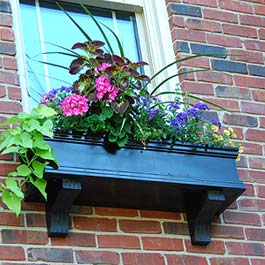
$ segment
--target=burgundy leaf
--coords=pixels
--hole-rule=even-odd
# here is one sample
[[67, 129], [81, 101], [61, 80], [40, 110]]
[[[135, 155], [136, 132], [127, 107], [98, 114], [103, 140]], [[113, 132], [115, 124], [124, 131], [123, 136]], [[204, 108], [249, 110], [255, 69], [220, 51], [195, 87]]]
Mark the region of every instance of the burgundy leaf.
[[86, 61], [84, 58], [79, 58], [74, 60], [73, 60], [70, 65], [70, 68], [69, 73], [71, 74], [75, 74], [79, 72], [83, 67]]
[[96, 41], [92, 41], [91, 43], [93, 46], [100, 47], [104, 46], [106, 44], [104, 42], [95, 40]]
[[87, 42], [82, 43], [78, 42], [79, 43], [75, 43], [72, 47], [72, 49], [83, 49], [87, 46]]
[[123, 101], [122, 103], [118, 103], [114, 101], [112, 101], [111, 106], [112, 109], [121, 116], [123, 116], [123, 115], [129, 106], [129, 104], [128, 100]]

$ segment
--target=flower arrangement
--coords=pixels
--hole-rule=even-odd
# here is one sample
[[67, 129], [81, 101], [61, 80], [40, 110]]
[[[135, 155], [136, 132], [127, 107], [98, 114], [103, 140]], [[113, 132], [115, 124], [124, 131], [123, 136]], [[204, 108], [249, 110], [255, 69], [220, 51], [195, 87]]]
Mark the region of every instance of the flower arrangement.
[[[210, 118], [208, 105], [199, 101], [195, 104], [190, 104], [189, 97], [198, 98], [189, 94], [174, 91], [157, 93], [159, 85], [150, 93], [148, 87], [151, 79], [143, 73], [143, 67], [148, 64], [144, 62], [132, 62], [124, 56], [124, 52], [120, 48], [120, 55], [108, 52], [104, 49], [105, 43], [101, 41], [94, 41], [89, 38], [87, 42], [74, 44], [72, 50], [81, 50], [82, 54], [74, 53], [75, 57], [69, 68], [70, 74], [80, 74], [71, 87], [62, 86], [44, 94], [38, 107], [33, 109], [30, 113], [21, 113], [0, 124], [0, 127], [15, 124], [15, 128], [7, 129], [2, 133], [0, 143], [0, 150], [2, 154], [17, 153], [20, 157], [22, 164], [17, 167], [16, 171], [10, 173], [5, 183], [1, 183], [2, 201], [13, 211], [19, 214], [24, 195], [20, 188], [27, 182], [31, 182], [42, 194], [46, 198], [46, 181], [43, 176], [46, 165], [58, 166], [53, 149], [45, 141], [45, 137], [53, 137], [54, 130], [73, 131], [81, 133], [86, 136], [104, 137], [105, 141], [112, 144], [118, 148], [125, 146], [128, 141], [141, 142], [144, 146], [149, 140], [187, 142], [215, 146], [239, 146], [233, 140], [236, 136], [232, 128], [224, 129], [218, 120]], [[173, 94], [175, 99], [165, 102], [159, 98], [166, 94]]]

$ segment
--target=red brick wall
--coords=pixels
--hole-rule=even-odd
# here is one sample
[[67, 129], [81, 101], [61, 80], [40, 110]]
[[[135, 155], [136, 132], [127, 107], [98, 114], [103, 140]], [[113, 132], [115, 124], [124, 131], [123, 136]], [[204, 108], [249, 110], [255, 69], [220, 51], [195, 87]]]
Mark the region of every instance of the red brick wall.
[[[18, 219], [3, 206], [0, 213], [0, 259], [3, 264], [33, 264], [37, 261], [47, 264], [102, 264], [175, 265], [259, 265], [264, 264], [265, 248], [265, 161], [264, 157], [265, 149], [265, 69], [264, 65], [265, 47], [265, 0], [250, 0], [246, 1], [226, 0], [167, 0], [167, 4], [174, 48], [179, 57], [198, 52], [229, 54], [226, 58], [199, 58], [179, 65], [179, 69], [188, 69], [196, 67], [211, 67], [212, 71], [189, 74], [180, 79], [182, 89], [204, 96], [234, 111], [233, 113], [220, 114], [225, 124], [233, 126], [245, 150], [242, 160], [238, 164], [240, 178], [246, 183], [247, 191], [224, 214], [215, 220], [212, 233], [212, 242], [207, 246], [191, 246], [184, 214], [177, 213], [105, 208], [74, 207], [71, 216], [71, 232], [67, 238], [47, 238], [44, 205], [24, 202], [22, 213]], [[16, 55], [11, 11], [8, 0], [0, 1], [0, 121], [22, 109], [20, 91], [17, 72]], [[4, 178], [15, 165], [12, 156], [0, 156], [0, 177]]]

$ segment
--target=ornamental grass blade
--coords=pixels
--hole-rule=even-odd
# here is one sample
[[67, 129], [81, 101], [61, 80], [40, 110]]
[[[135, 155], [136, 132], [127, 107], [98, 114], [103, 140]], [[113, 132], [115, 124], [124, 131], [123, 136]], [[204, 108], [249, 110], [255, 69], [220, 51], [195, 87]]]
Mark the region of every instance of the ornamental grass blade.
[[28, 55], [26, 53], [26, 57], [31, 60], [44, 64], [45, 64], [56, 67], [64, 69], [68, 71], [69, 71], [69, 67], [68, 67], [61, 65], [53, 63], [42, 61], [34, 59]]
[[64, 9], [57, 1], [56, 4], [68, 17], [80, 31], [86, 38], [88, 41], [92, 41], [92, 39], [90, 37], [83, 29], [74, 19], [75, 18], [71, 18], [73, 17], [66, 11]]
[[115, 38], [117, 42], [118, 47], [120, 52], [120, 56], [123, 58], [125, 58], [124, 50], [122, 45], [119, 39], [119, 38], [115, 32], [110, 28], [106, 25], [102, 23], [101, 24], [105, 27], [112, 33]]
[[159, 88], [160, 87], [165, 83], [171, 79], [177, 76], [180, 76], [185, 74], [199, 72], [203, 71], [207, 71], [210, 69], [201, 69], [197, 70], [194, 70], [182, 72], [172, 75], [165, 79], [161, 82], [154, 88], [150, 94], [153, 95]]
[[114, 54], [114, 52], [111, 45], [109, 40], [106, 35], [103, 29], [100, 25], [99, 23], [93, 15], [84, 4], [80, 3], [80, 4], [83, 9], [91, 18], [98, 28], [107, 44], [110, 50], [111, 54]]

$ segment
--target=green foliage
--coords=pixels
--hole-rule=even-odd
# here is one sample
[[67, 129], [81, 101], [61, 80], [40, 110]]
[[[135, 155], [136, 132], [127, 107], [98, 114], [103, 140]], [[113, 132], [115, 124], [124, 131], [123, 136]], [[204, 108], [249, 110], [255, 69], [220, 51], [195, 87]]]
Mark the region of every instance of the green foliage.
[[43, 105], [39, 105], [37, 108], [33, 109], [31, 113], [20, 112], [17, 116], [12, 117], [0, 125], [1, 126], [14, 125], [15, 127], [4, 131], [1, 136], [0, 143], [0, 151], [4, 154], [15, 153], [19, 155], [21, 164], [17, 166], [16, 171], [10, 172], [5, 183], [1, 183], [0, 189], [2, 193], [2, 201], [6, 204], [9, 209], [13, 211], [18, 215], [21, 209], [21, 202], [24, 197], [22, 190], [22, 186], [27, 182], [32, 183], [41, 193], [46, 200], [47, 196], [45, 191], [46, 185], [46, 181], [43, 176], [45, 168], [48, 164], [58, 165], [56, 159], [54, 151], [47, 143], [44, 138], [44, 136], [53, 137], [53, 119], [57, 113], [53, 109]]

